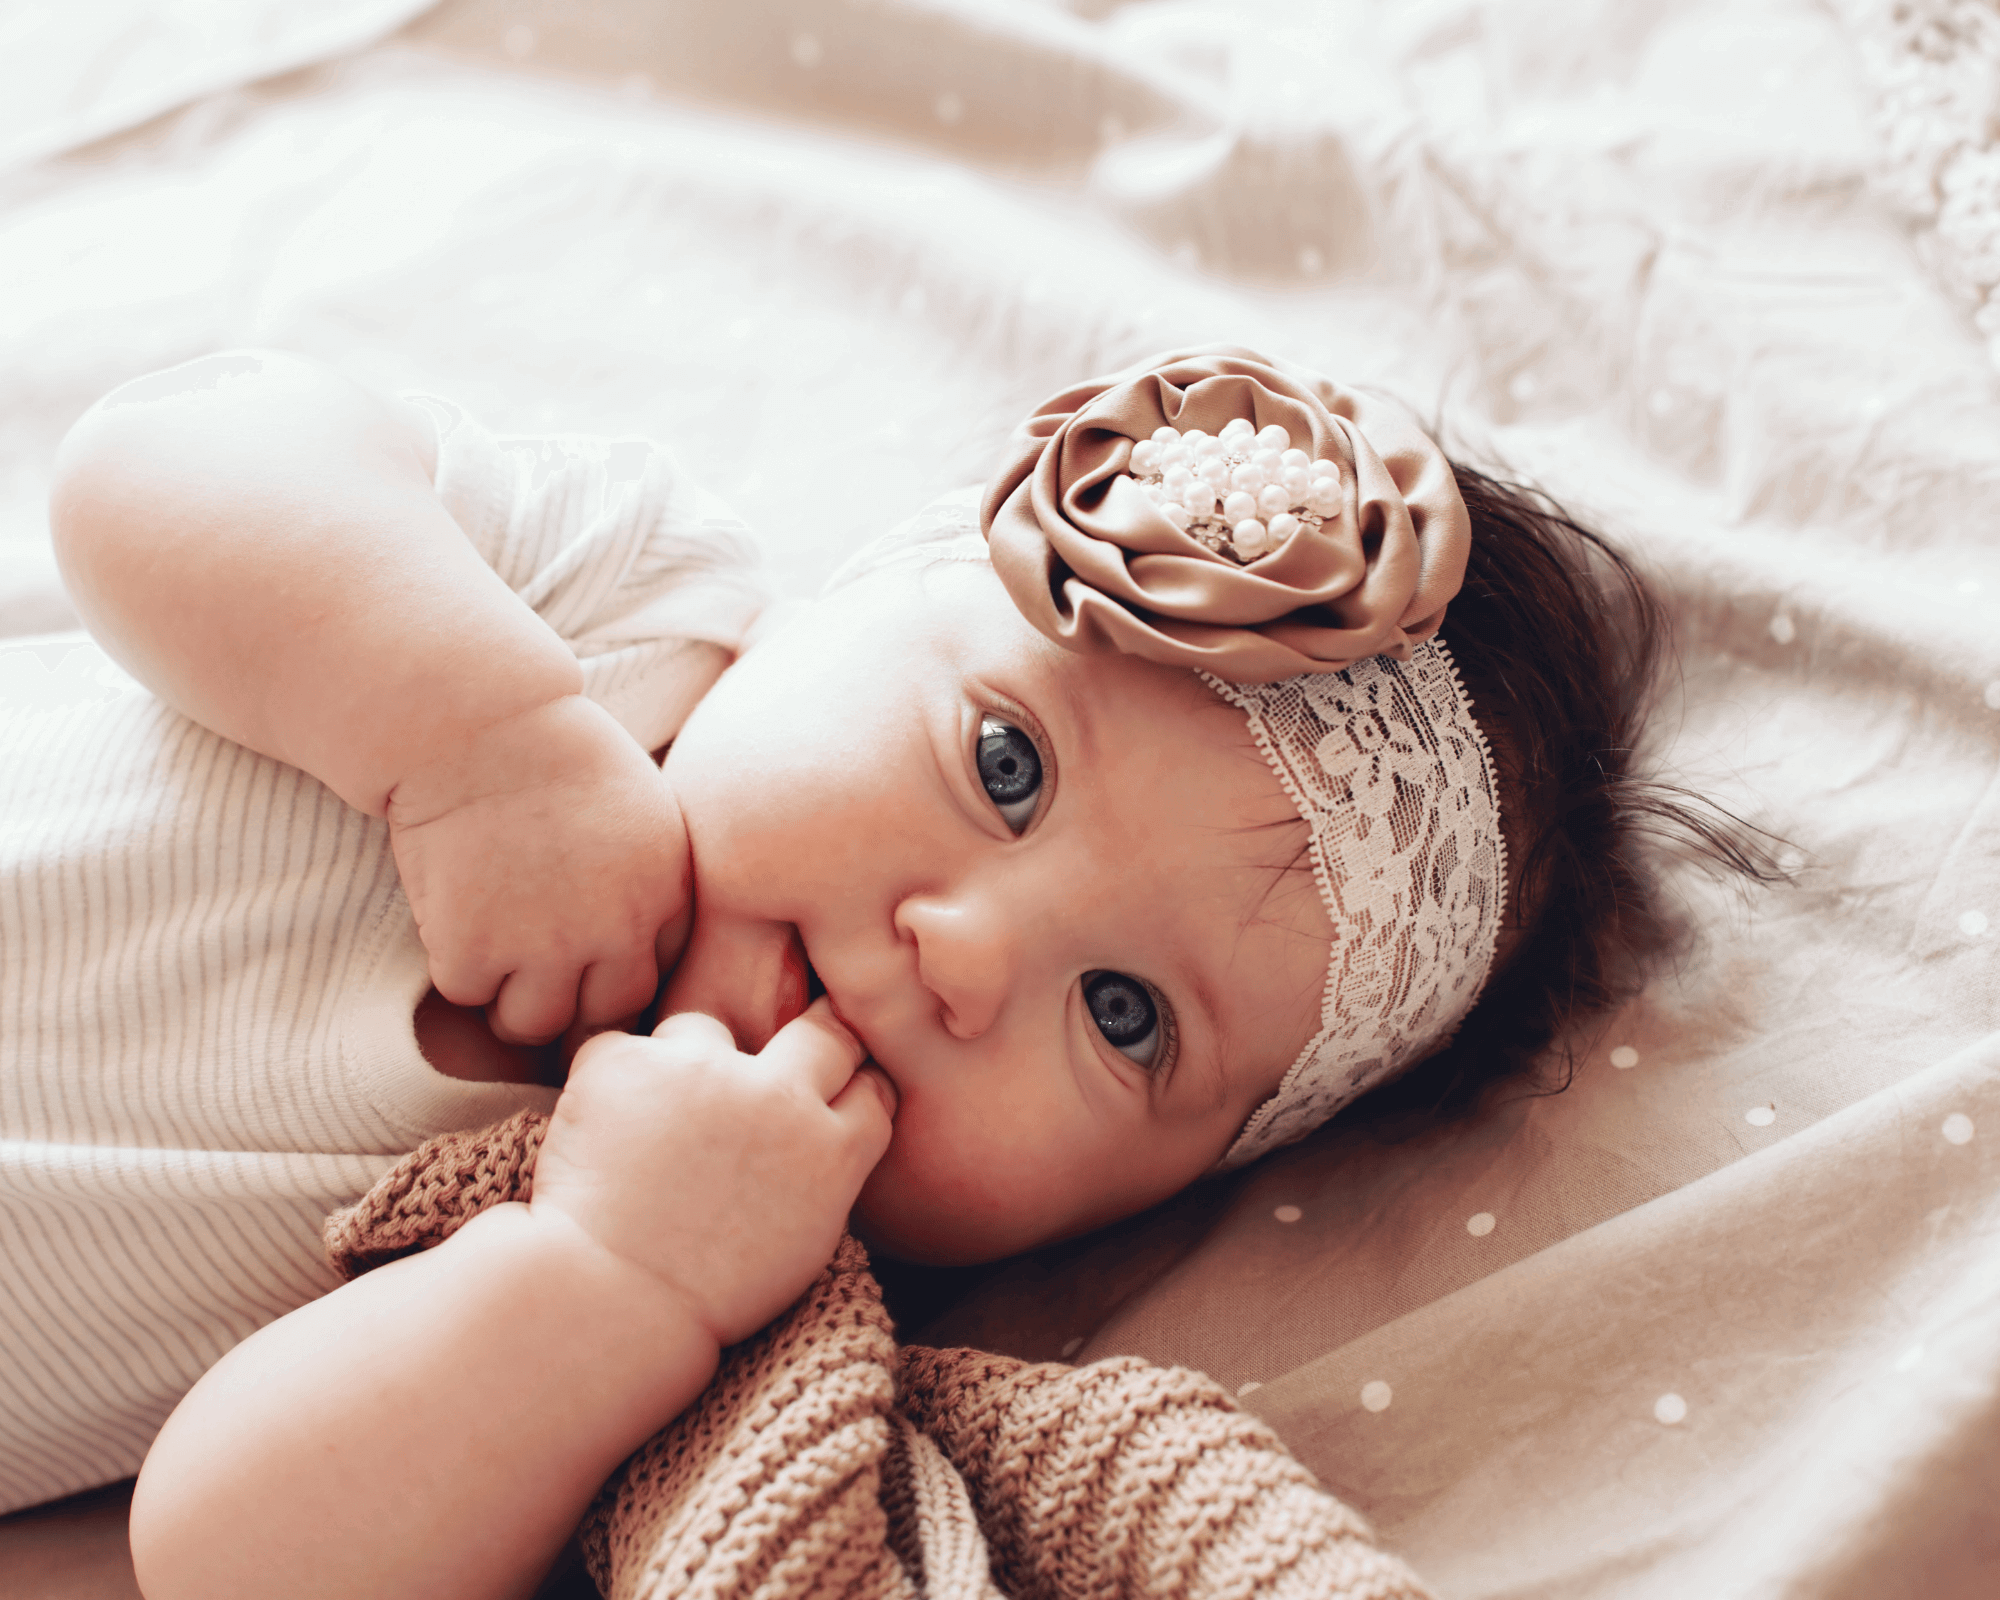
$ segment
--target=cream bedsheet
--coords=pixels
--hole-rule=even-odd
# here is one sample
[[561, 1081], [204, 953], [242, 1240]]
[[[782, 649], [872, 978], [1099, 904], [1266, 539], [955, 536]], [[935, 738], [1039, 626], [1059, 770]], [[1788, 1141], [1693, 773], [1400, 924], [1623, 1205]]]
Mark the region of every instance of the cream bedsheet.
[[[90, 398], [136, 371], [246, 341], [307, 349], [373, 381], [455, 393], [499, 424], [660, 434], [765, 533], [787, 589], [806, 594], [854, 543], [986, 468], [1013, 417], [1059, 384], [1180, 341], [1236, 338], [1393, 390], [1439, 418], [1455, 448], [1536, 478], [1641, 554], [1674, 600], [1687, 679], [1660, 728], [1671, 768], [1794, 841], [1795, 886], [1746, 896], [1678, 879], [1703, 935], [1692, 956], [1585, 1038], [1575, 1087], [1393, 1146], [1339, 1128], [1109, 1235], [1001, 1268], [923, 1332], [1043, 1357], [1136, 1352], [1223, 1378], [1447, 1597], [1977, 1597], [2000, 1583], [2000, 386], [1986, 342], [2000, 270], [2000, 14], [1991, 0], [1712, 0], [1152, 0], [792, 0], [449, 2], [359, 54], [247, 87], [208, 92], [225, 38], [154, 78], [204, 97], [133, 132], [0, 175], [0, 632], [68, 626], [41, 511], [54, 442]], [[31, 30], [0, 67], [7, 148], [31, 153], [121, 119], [88, 49], [46, 54], [36, 111], [13, 92], [37, 66]], [[310, 6], [237, 5], [271, 72], [313, 53]], [[378, 30], [421, 7], [373, 6]]]

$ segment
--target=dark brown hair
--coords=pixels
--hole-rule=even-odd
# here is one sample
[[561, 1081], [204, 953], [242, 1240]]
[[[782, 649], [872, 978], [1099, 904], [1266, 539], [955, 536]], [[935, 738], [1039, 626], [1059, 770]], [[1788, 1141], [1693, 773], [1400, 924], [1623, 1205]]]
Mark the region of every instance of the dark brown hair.
[[1663, 903], [1653, 863], [1662, 850], [1752, 882], [1777, 880], [1769, 836], [1684, 787], [1646, 775], [1641, 736], [1661, 698], [1663, 671], [1674, 659], [1670, 621], [1657, 595], [1632, 562], [1540, 491], [1453, 464], [1474, 528], [1468, 572], [1442, 628], [1498, 767], [1509, 868], [1507, 913], [1488, 986], [1450, 1044], [1356, 1104], [1363, 1117], [1447, 1116], [1471, 1109], [1495, 1081], [1513, 1077], [1539, 1093], [1567, 1088], [1576, 1064], [1566, 1047], [1537, 1062], [1574, 1021], [1623, 1001], [1684, 938], [1680, 922]]

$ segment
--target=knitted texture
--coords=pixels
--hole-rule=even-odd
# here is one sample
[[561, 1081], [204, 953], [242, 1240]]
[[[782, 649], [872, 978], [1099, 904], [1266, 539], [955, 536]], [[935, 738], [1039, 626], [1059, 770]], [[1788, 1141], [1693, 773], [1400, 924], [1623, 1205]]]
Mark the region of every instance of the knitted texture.
[[429, 1140], [396, 1163], [357, 1203], [331, 1215], [323, 1227], [323, 1242], [330, 1265], [346, 1280], [396, 1258], [438, 1245], [474, 1215], [494, 1204], [532, 1198], [532, 1172], [547, 1130], [547, 1117], [524, 1109], [502, 1123], [481, 1130], [449, 1133]]
[[[1427, 1592], [1402, 1563], [1378, 1550], [1360, 1516], [1324, 1492], [1267, 1428], [1203, 1375], [1120, 1357], [1073, 1369], [962, 1350], [899, 1349], [863, 1248], [849, 1236], [802, 1298], [765, 1330], [728, 1350], [704, 1394], [622, 1464], [587, 1513], [581, 1536], [592, 1577], [608, 1600], [1250, 1600], [1427, 1600]], [[526, 1111], [479, 1133], [446, 1135], [422, 1145], [325, 1226], [327, 1257], [344, 1277], [441, 1242], [486, 1205], [527, 1198], [547, 1119]]]

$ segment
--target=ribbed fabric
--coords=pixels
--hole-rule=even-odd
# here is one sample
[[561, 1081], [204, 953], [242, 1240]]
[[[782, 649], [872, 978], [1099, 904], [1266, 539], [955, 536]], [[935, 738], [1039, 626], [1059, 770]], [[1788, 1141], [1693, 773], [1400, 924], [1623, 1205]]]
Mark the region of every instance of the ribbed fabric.
[[[354, 811], [313, 778], [210, 733], [151, 697], [82, 634], [0, 642], [0, 1513], [132, 1474], [166, 1415], [204, 1370], [251, 1331], [336, 1285], [322, 1258], [320, 1224], [426, 1138], [554, 1103], [547, 1088], [459, 1082], [432, 1071], [416, 1049], [411, 1014], [429, 987], [425, 955], [396, 875], [385, 824]], [[439, 422], [439, 496], [487, 560], [583, 657], [587, 687], [649, 749], [665, 743], [719, 672], [766, 598], [748, 534], [652, 444], [571, 438], [498, 439], [443, 401], [418, 396]]]

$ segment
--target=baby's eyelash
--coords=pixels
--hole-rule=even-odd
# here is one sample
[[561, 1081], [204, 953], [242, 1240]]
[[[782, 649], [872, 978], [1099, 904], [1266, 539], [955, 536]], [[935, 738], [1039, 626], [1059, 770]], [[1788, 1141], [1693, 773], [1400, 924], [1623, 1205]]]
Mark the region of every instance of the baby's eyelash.
[[1178, 1063], [1180, 1047], [1180, 1038], [1176, 1011], [1164, 994], [1148, 983], [1149, 991], [1152, 995], [1162, 1035], [1159, 1058], [1149, 1070], [1149, 1075], [1158, 1090], [1164, 1090], [1169, 1082]]

